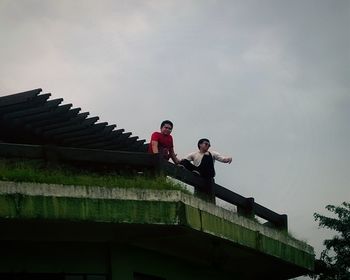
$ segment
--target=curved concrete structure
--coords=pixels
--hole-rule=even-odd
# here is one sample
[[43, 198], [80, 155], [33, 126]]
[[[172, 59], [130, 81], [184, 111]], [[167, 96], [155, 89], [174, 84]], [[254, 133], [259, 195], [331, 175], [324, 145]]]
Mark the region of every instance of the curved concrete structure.
[[71, 186], [10, 182], [0, 181], [0, 243], [4, 253], [0, 256], [0, 273], [39, 273], [70, 275], [94, 275], [100, 279], [188, 279], [289, 279], [312, 271], [314, 267], [314, 253], [312, 247], [291, 237], [287, 233], [261, 224], [257, 222], [179, 191], [159, 191], [97, 187]]

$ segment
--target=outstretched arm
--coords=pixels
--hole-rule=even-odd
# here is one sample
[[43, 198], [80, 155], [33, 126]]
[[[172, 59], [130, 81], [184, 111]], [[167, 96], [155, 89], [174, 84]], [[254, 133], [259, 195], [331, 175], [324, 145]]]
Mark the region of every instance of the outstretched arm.
[[221, 161], [224, 163], [229, 163], [229, 165], [232, 161], [232, 157], [223, 157], [225, 158]]
[[220, 155], [219, 153], [215, 152], [211, 152], [215, 160], [217, 160], [223, 163], [229, 163], [229, 165], [232, 161], [232, 157], [225, 157]]

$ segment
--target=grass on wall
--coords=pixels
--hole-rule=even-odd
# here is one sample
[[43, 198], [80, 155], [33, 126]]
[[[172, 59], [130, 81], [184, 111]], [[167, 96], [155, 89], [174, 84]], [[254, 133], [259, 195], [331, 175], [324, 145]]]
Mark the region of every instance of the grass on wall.
[[25, 182], [71, 185], [96, 186], [110, 187], [129, 188], [155, 189], [160, 190], [180, 190], [186, 192], [185, 188], [179, 184], [168, 180], [165, 176], [151, 176], [143, 173], [123, 174], [111, 171], [101, 172], [95, 172], [90, 169], [84, 169], [62, 164], [49, 164], [46, 162], [38, 160], [8, 159], [0, 158], [0, 180], [4, 181]]

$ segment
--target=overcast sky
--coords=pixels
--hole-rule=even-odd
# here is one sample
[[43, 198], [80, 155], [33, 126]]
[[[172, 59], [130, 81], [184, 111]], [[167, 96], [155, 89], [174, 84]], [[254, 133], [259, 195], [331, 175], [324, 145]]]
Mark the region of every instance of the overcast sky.
[[293, 1], [282, 0], [174, 1], [64, 1], [0, 0], [0, 96], [40, 87], [55, 98], [63, 97], [65, 103], [72, 103], [104, 121], [117, 125], [148, 141], [151, 133], [158, 129], [162, 120], [170, 118], [174, 123], [175, 150], [180, 158], [195, 150], [198, 139], [202, 137], [210, 138], [213, 150], [234, 157], [231, 165], [216, 163], [217, 182], [275, 211], [288, 214], [290, 230], [292, 234], [314, 246], [318, 256], [322, 246], [322, 241], [331, 234], [319, 228], [313, 218], [313, 212], [328, 213], [324, 208], [328, 203], [337, 205], [350, 200], [350, 74], [350, 1], [297, 0]]

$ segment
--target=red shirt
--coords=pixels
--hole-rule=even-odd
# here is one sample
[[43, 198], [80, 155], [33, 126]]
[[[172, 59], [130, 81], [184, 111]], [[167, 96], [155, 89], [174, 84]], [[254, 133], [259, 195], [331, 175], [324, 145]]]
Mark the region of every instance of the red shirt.
[[163, 157], [167, 160], [169, 160], [170, 156], [170, 151], [173, 147], [173, 139], [171, 135], [165, 135], [159, 132], [154, 132], [151, 137], [151, 140], [149, 146], [149, 150], [148, 148], [149, 153], [154, 153], [154, 151], [152, 149], [152, 141], [157, 141], [158, 143], [158, 149], [159, 153], [163, 155]]

